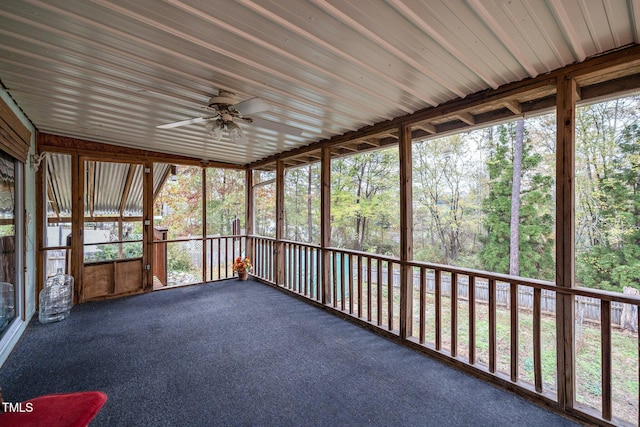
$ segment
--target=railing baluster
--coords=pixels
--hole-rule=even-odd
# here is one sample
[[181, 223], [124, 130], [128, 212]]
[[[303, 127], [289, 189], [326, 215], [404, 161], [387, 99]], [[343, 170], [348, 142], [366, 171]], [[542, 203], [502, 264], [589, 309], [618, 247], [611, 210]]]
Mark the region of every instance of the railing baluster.
[[535, 389], [538, 393], [542, 393], [543, 388], [542, 373], [542, 365], [541, 348], [542, 344], [541, 337], [541, 300], [542, 290], [538, 288], [534, 288], [533, 313], [533, 347], [534, 369], [534, 377]]
[[379, 257], [377, 260], [377, 319], [377, 325], [380, 326], [382, 325], [382, 309], [383, 305], [382, 290], [382, 261]]
[[456, 272], [451, 272], [450, 276], [451, 278], [451, 293], [450, 297], [451, 307], [451, 347], [450, 349], [452, 358], [457, 356], [457, 343], [458, 325], [457, 327], [458, 307], [457, 301], [458, 299], [458, 288], [457, 277], [458, 277]]
[[297, 246], [297, 273], [294, 280], [297, 285], [297, 292], [302, 294], [304, 293], [303, 272], [303, 247], [295, 245]]
[[367, 319], [370, 323], [372, 320], [372, 286], [371, 279], [372, 281], [371, 264], [371, 257], [367, 257]]
[[519, 350], [519, 333], [518, 329], [519, 325], [519, 309], [518, 311], [519, 304], [518, 299], [519, 287], [517, 283], [510, 282], [510, 287], [510, 344], [510, 364], [511, 382], [518, 382], [519, 358], [518, 359]]
[[426, 321], [425, 317], [426, 305], [426, 270], [424, 267], [420, 267], [420, 278], [419, 313], [419, 342], [424, 345], [426, 333], [425, 323]]
[[441, 309], [441, 271], [437, 269], [434, 270], [435, 278], [435, 346], [438, 351], [441, 349], [442, 342], [441, 333], [441, 320], [442, 316]]
[[322, 301], [322, 283], [328, 278], [325, 278], [321, 268], [322, 254], [321, 250], [316, 249], [316, 273], [315, 277], [317, 277], [316, 284], [316, 297], [317, 301]]
[[272, 241], [270, 241], [270, 256], [271, 254], [270, 264], [272, 267], [271, 274], [272, 272], [271, 281], [273, 282], [277, 282], [277, 275], [276, 254], [276, 243]]
[[304, 288], [304, 295], [309, 297], [310, 289], [308, 281], [308, 266], [309, 248], [305, 246], [303, 249], [303, 273], [302, 277]]
[[[299, 288], [299, 275], [300, 271], [299, 252], [299, 247], [294, 246], [288, 255], [290, 260], [289, 265], [290, 263], [290, 269], [292, 273], [288, 288], [294, 291], [299, 291], [298, 286]], [[298, 253], [298, 256], [295, 255]]]
[[341, 310], [345, 312], [345, 300], [346, 296], [345, 281], [345, 263], [346, 253], [340, 253], [340, 282]]
[[285, 279], [283, 285], [285, 288], [290, 290], [292, 289], [292, 285], [295, 281], [295, 272], [296, 268], [295, 263], [295, 247], [287, 243], [284, 243], [283, 247], [285, 259], [285, 266], [284, 264], [285, 272]]
[[357, 259], [357, 281], [358, 297], [357, 295], [358, 301], [358, 318], [362, 318], [362, 256], [358, 254]]
[[[295, 290], [297, 285], [298, 292], [300, 292], [301, 280], [301, 268], [302, 270], [301, 261], [301, 248], [296, 245], [291, 245], [291, 250], [288, 254], [293, 263], [294, 264], [289, 266], [291, 271], [291, 279], [289, 284], [290, 288]], [[296, 254], [298, 255], [296, 258]]]
[[[222, 278], [221, 271], [221, 264], [222, 266], [221, 259], [221, 239], [218, 238], [217, 241], [217, 245], [218, 249], [217, 254], [218, 252], [218, 275], [217, 273], [218, 279], [220, 279]], [[225, 267], [226, 269], [226, 264]]]
[[268, 266], [267, 267], [266, 258], [265, 247], [265, 243], [264, 239], [260, 239], [259, 244], [260, 242], [260, 247], [261, 267], [261, 277], [265, 279], [267, 279], [266, 274]]
[[390, 261], [387, 262], [388, 268], [387, 286], [388, 290], [387, 292], [388, 296], [388, 328], [391, 332], [394, 326], [393, 319], [394, 312], [393, 307], [394, 300], [393, 293], [393, 263]]
[[601, 300], [601, 354], [602, 376], [602, 417], [609, 422], [612, 418], [612, 390], [611, 386], [612, 376], [611, 345], [611, 301]]
[[333, 278], [333, 283], [332, 287], [333, 291], [333, 306], [336, 307], [338, 306], [338, 271], [337, 263], [338, 255], [336, 251], [333, 251], [333, 267], [331, 270], [331, 274]]
[[489, 314], [489, 371], [494, 374], [496, 370], [496, 280], [491, 278], [489, 281], [489, 308], [488, 306]]
[[213, 253], [213, 239], [209, 239], [208, 241], [209, 251], [209, 267], [210, 265], [209, 272], [209, 280], [212, 281], [214, 280], [213, 275], [214, 260]]
[[[224, 239], [225, 243], [225, 257], [227, 261], [225, 270], [226, 270], [226, 278], [228, 278], [230, 273], [232, 277], [233, 275], [233, 271], [229, 272], [229, 267], [228, 269], [229, 261], [229, 240], [226, 236]], [[231, 254], [231, 265], [233, 262], [233, 254]]]
[[475, 321], [476, 315], [476, 301], [475, 276], [470, 274], [468, 277], [468, 319], [469, 323], [468, 325], [469, 329], [468, 334], [469, 338], [468, 351], [468, 358], [469, 364], [474, 365], [476, 362], [476, 344], [475, 340], [476, 334], [476, 325]]
[[349, 314], [353, 314], [354, 310], [354, 301], [353, 294], [354, 296], [353, 269], [353, 257], [350, 253], [348, 256], [348, 277], [349, 309]]

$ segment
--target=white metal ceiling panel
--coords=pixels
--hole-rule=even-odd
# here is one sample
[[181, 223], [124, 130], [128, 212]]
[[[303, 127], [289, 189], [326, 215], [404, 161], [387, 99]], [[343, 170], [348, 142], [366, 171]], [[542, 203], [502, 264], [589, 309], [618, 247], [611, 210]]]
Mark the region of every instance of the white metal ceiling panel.
[[[4, 0], [0, 5], [0, 81], [40, 131], [132, 147], [239, 164], [244, 164], [483, 90], [539, 74], [638, 41], [639, 0], [311, 0], [218, 0], [214, 1], [182, 0]], [[273, 107], [255, 117], [302, 129], [302, 137], [279, 133], [255, 126], [242, 126], [248, 142], [232, 144], [228, 139], [213, 141], [201, 123], [172, 129], [157, 129], [156, 125], [207, 115], [203, 107], [221, 89], [235, 92], [240, 101], [260, 96]]]

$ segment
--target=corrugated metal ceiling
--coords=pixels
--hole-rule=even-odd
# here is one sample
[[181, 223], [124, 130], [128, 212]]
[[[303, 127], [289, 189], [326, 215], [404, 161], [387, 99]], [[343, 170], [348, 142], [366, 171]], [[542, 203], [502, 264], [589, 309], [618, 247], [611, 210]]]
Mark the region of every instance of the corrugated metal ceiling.
[[[93, 160], [87, 160], [84, 165], [85, 171], [84, 193], [85, 217], [90, 219], [104, 217], [116, 218], [121, 217], [141, 217], [143, 212], [143, 165], [134, 163], [101, 162]], [[46, 156], [47, 214], [51, 220], [70, 221], [72, 205], [71, 188], [71, 156], [66, 154], [51, 153]], [[153, 170], [153, 190], [154, 196], [162, 188], [170, 172], [171, 165], [163, 163], [154, 163]]]
[[[205, 159], [243, 164], [489, 88], [541, 74], [615, 48], [640, 42], [640, 1], [636, 0], [355, 0], [271, 1], [121, 0], [5, 0], [0, 3], [0, 80], [39, 131]], [[200, 123], [172, 129], [156, 129], [156, 125], [205, 115], [204, 105], [220, 89], [236, 92], [240, 101], [258, 96], [272, 104], [272, 110], [254, 116], [303, 129], [302, 137], [274, 132], [255, 126], [243, 127], [249, 143], [214, 142]]]

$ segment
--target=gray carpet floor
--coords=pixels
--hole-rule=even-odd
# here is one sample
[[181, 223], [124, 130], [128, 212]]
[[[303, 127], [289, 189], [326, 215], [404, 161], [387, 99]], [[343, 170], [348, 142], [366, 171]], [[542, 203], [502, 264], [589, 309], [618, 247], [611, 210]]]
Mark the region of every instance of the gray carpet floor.
[[568, 426], [574, 423], [505, 391], [385, 339], [373, 333], [265, 285], [236, 280], [181, 288], [113, 300], [82, 304], [73, 308], [71, 317], [61, 322], [42, 325], [35, 318], [0, 371], [0, 380], [6, 401], [17, 402], [48, 393], [94, 390], [107, 392], [108, 401], [91, 426], [529, 426]]

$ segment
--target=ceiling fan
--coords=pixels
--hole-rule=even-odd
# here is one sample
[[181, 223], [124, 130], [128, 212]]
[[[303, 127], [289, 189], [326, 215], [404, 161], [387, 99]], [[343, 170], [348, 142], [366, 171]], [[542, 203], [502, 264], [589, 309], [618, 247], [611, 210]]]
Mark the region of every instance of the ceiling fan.
[[252, 98], [239, 103], [235, 94], [221, 89], [217, 95], [210, 98], [208, 105], [205, 109], [209, 111], [210, 115], [155, 126], [160, 129], [168, 129], [198, 123], [204, 123], [207, 130], [214, 139], [218, 141], [222, 139], [223, 135], [227, 134], [232, 143], [239, 142], [244, 139], [242, 129], [237, 123], [245, 123], [271, 130], [298, 136], [302, 134], [302, 130], [295, 127], [258, 118], [250, 118], [249, 115], [270, 110], [270, 105], [261, 98]]

